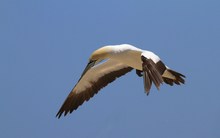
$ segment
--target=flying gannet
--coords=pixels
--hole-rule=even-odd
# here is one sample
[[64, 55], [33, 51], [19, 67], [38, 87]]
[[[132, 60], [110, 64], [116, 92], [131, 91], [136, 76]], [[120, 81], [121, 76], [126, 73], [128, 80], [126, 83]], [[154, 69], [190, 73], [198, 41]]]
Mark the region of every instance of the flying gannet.
[[184, 84], [185, 80], [184, 81], [185, 76], [177, 72], [172, 70], [165, 65], [160, 59], [157, 55], [152, 52], [140, 49], [128, 44], [122, 44], [120, 45], [111, 45], [102, 47], [94, 51], [90, 56], [89, 61], [78, 82], [69, 94], [58, 112], [56, 116], [60, 118], [63, 113], [65, 117], [68, 113], [72, 113], [75, 110], [86, 101], [87, 101], [97, 93], [101, 89], [116, 79], [129, 72], [133, 69], [135, 69], [138, 76], [141, 77], [143, 76], [144, 84], [144, 88], [148, 96], [150, 91], [152, 83], [153, 82], [158, 90], [160, 86], [163, 82], [172, 86], [175, 84], [180, 85], [181, 83]]

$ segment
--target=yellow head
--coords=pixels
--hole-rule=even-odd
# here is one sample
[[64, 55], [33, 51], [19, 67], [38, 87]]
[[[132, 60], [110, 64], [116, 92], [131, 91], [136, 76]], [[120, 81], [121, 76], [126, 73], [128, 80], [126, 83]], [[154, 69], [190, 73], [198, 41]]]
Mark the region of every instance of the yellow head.
[[106, 46], [101, 48], [100, 48], [94, 51], [91, 55], [89, 60], [92, 61], [96, 61], [98, 63], [103, 60], [109, 58], [112, 52], [112, 50], [110, 46]]
[[112, 48], [111, 50], [110, 46], [106, 46], [101, 48], [100, 48], [93, 52], [89, 59], [89, 61], [84, 71], [83, 72], [81, 77], [91, 68], [97, 64], [101, 62], [101, 61], [109, 58], [112, 52]]

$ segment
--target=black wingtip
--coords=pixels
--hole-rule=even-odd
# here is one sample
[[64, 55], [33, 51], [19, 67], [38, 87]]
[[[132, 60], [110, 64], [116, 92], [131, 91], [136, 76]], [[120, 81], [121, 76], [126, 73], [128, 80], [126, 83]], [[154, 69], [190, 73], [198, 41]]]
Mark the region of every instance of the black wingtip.
[[61, 111], [60, 113], [59, 111], [56, 115], [56, 119], [57, 117], [59, 120], [62, 115]]
[[146, 95], [149, 96], [150, 92], [148, 92], [150, 91], [146, 92]]

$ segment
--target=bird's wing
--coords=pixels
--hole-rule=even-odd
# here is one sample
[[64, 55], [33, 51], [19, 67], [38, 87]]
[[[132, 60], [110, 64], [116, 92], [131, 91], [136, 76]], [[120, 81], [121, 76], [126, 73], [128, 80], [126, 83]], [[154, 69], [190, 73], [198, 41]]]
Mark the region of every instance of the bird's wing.
[[58, 112], [56, 116], [57, 116], [59, 119], [64, 112], [64, 117], [67, 113], [71, 113], [75, 110], [81, 105], [82, 105], [84, 101], [87, 101], [92, 97], [101, 89], [106, 86], [117, 78], [131, 71], [133, 68], [113, 60], [109, 59], [103, 63], [95, 66], [88, 70], [81, 78], [72, 90], [66, 99]]
[[173, 86], [174, 83], [178, 85], [186, 83], [185, 82], [184, 78], [186, 77], [180, 73], [177, 72], [170, 69], [162, 62], [158, 56], [153, 53], [149, 51], [144, 51], [142, 54], [142, 62], [143, 62], [142, 66], [143, 70], [143, 74], [145, 90], [147, 93], [148, 96], [152, 83], [152, 81], [159, 90], [160, 84], [161, 84], [164, 82], [172, 86]]
[[158, 90], [159, 88], [161, 83], [162, 85], [163, 81], [162, 74], [160, 70], [160, 69], [157, 64], [158, 63], [160, 62], [160, 58], [158, 56], [151, 52], [150, 52], [147, 51], [142, 53], [141, 58], [143, 63], [142, 64], [143, 71], [144, 85], [145, 90], [147, 94], [148, 95], [150, 91], [152, 83], [152, 81], [155, 85]]

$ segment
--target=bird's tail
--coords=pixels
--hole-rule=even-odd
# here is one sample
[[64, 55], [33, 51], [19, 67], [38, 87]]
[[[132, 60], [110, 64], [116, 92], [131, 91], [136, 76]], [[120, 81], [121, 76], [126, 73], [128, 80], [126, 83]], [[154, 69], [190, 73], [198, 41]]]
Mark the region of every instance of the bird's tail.
[[162, 74], [163, 80], [165, 83], [171, 85], [172, 87], [174, 83], [178, 85], [182, 84], [180, 83], [184, 84], [185, 82], [184, 78], [186, 77], [182, 74], [178, 72], [174, 71], [170, 69], [166, 69], [163, 74], [163, 76]]

